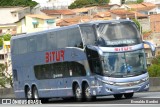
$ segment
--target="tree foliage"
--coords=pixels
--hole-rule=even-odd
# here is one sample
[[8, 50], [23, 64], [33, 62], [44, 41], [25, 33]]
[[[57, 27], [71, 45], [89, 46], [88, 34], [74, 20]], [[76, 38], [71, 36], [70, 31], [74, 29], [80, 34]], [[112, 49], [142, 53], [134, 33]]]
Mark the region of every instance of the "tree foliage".
[[129, 4], [136, 4], [139, 3], [137, 4], [144, 2], [144, 0], [137, 0], [135, 1], [127, 1], [124, 3]]
[[145, 1], [143, 0], [137, 0], [137, 3], [141, 3]]
[[153, 64], [160, 65], [160, 55], [156, 56], [156, 57], [152, 59], [151, 63]]
[[6, 76], [4, 72], [5, 72], [6, 68], [7, 67], [3, 64], [0, 64], [0, 87], [6, 88], [6, 84], [11, 84], [9, 85], [13, 86], [12, 77], [12, 75]]
[[152, 77], [160, 77], [160, 66], [156, 64], [153, 64], [149, 67], [148, 68], [149, 76]]
[[68, 8], [70, 9], [79, 8], [86, 6], [88, 6], [97, 5], [108, 4], [110, 0], [78, 0], [74, 1]]
[[3, 41], [10, 41], [11, 37], [11, 35], [9, 34], [5, 34], [1, 36], [0, 37], [0, 47], [4, 46], [3, 45]]
[[0, 6], [29, 6], [33, 7], [37, 5], [38, 3], [34, 1], [30, 0], [0, 0]]
[[141, 31], [141, 26], [138, 20], [134, 19], [132, 19], [137, 26], [139, 31]]
[[152, 65], [148, 67], [148, 71], [150, 76], [153, 77], [160, 77], [160, 55], [158, 56], [156, 56], [156, 57], [152, 59], [151, 64], [152, 62]]

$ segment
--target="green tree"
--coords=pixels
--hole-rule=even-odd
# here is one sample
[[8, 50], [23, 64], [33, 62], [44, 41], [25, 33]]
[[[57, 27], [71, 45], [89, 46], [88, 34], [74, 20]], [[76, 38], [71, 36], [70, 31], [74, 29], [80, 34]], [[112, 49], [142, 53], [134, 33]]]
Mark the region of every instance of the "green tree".
[[98, 0], [98, 2], [97, 0], [98, 4], [106, 4], [107, 3], [108, 4], [110, 0]]
[[6, 76], [4, 72], [5, 72], [6, 68], [7, 67], [3, 64], [0, 64], [0, 87], [6, 88], [6, 84], [11, 84], [9, 85], [13, 86], [12, 77], [12, 75]]
[[137, 3], [141, 3], [145, 1], [143, 0], [137, 0]]
[[151, 63], [153, 64], [160, 65], [160, 55], [156, 56], [156, 57], [152, 59]]
[[158, 56], [156, 56], [156, 57], [152, 59], [151, 64], [152, 62], [152, 65], [148, 67], [148, 71], [150, 76], [153, 77], [160, 77], [160, 55]]
[[33, 7], [37, 5], [38, 3], [34, 1], [30, 0], [0, 0], [0, 6], [29, 6]]
[[0, 37], [0, 47], [4, 46], [3, 45], [3, 41], [10, 41], [11, 37], [11, 35], [9, 34], [5, 34], [1, 36]]
[[139, 30], [140, 32], [141, 30], [141, 26], [138, 20], [134, 19], [132, 19], [137, 26]]
[[91, 5], [96, 4], [97, 6], [97, 4], [101, 5], [104, 4], [108, 4], [110, 0], [77, 0], [75, 1], [67, 8], [71, 9], [78, 8], [86, 6], [93, 6]]
[[149, 76], [152, 77], [160, 77], [160, 66], [156, 64], [153, 64], [149, 67], [148, 68]]

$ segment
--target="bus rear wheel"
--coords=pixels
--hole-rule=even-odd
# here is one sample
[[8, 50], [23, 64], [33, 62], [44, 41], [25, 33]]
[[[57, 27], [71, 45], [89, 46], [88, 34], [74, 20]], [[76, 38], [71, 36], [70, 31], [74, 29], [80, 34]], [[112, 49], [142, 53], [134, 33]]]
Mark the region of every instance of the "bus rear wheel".
[[135, 93], [125, 93], [124, 96], [126, 99], [132, 98], [134, 94]]
[[74, 87], [74, 92], [75, 100], [77, 101], [81, 101], [82, 99], [82, 92], [78, 84], [77, 83]]
[[32, 93], [32, 97], [34, 100], [38, 100], [39, 98], [38, 91], [36, 87], [34, 85]]
[[96, 98], [96, 97], [91, 95], [91, 91], [89, 85], [87, 84], [85, 84], [84, 88], [83, 92], [84, 90], [84, 94], [85, 100], [90, 101], [97, 99]]
[[30, 88], [28, 86], [25, 90], [25, 96], [27, 100], [32, 98], [32, 94]]
[[113, 95], [115, 99], [121, 99], [123, 95], [124, 94], [117, 94]]

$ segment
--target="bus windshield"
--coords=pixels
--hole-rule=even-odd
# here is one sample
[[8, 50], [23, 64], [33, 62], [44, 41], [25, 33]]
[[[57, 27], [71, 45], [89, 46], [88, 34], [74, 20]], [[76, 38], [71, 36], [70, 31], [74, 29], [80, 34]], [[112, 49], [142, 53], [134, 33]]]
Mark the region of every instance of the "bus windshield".
[[112, 77], [123, 77], [134, 76], [142, 74], [146, 72], [146, 66], [144, 50], [138, 50], [133, 52], [117, 53], [104, 53], [104, 58], [103, 62], [104, 68], [104, 75], [106, 75]]
[[105, 43], [101, 43], [102, 44], [104, 45], [102, 46], [108, 45], [106, 46], [113, 45], [111, 46], [120, 45], [122, 44], [125, 45], [135, 44], [141, 42], [140, 40], [141, 40], [139, 31], [137, 29], [136, 25], [132, 22], [123, 22], [119, 23], [105, 23], [99, 24], [99, 25], [97, 30], [100, 37], [103, 38], [103, 42], [105, 41]]

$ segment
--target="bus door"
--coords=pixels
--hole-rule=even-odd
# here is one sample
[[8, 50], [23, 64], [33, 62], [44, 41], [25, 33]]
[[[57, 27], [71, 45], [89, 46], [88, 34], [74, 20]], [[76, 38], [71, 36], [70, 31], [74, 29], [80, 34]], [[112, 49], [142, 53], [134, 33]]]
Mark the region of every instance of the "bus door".
[[86, 52], [89, 64], [91, 72], [94, 74], [102, 75], [103, 73], [102, 69], [102, 65], [100, 57], [97, 51], [95, 50], [89, 49], [87, 46], [86, 48]]

